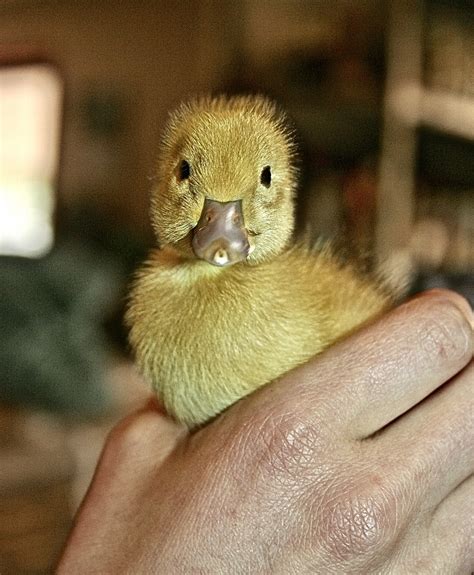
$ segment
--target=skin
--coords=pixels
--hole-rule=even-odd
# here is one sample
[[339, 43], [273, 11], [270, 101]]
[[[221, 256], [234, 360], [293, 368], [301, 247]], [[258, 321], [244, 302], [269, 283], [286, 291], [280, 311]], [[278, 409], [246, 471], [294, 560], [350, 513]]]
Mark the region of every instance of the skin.
[[411, 300], [337, 344], [303, 366], [239, 402], [194, 435], [171, 421], [152, 404], [123, 421], [110, 435], [91, 486], [79, 512], [57, 573], [61, 574], [222, 573], [331, 573], [468, 574], [474, 569], [472, 539], [474, 442], [473, 431], [473, 314], [465, 300], [452, 292], [434, 291]]

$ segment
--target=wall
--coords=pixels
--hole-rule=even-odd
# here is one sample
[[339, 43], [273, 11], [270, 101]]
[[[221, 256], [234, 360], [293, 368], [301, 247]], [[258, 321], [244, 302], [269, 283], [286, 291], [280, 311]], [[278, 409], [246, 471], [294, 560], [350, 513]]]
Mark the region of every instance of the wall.
[[[221, 23], [218, 27], [213, 18], [224, 15], [226, 10], [215, 10], [216, 1], [189, 0], [185, 2], [145, 1], [56, 1], [41, 0], [34, 2], [9, 2], [0, 9], [0, 62], [22, 55], [47, 58], [58, 65], [65, 79], [64, 131], [60, 179], [60, 202], [66, 207], [78, 202], [89, 203], [92, 207], [143, 235], [148, 231], [147, 207], [150, 184], [149, 177], [153, 175], [160, 131], [168, 110], [190, 93], [212, 90], [223, 79], [228, 51], [222, 42], [225, 26]], [[99, 137], [90, 131], [85, 120], [84, 105], [88, 94], [116, 96], [121, 106], [123, 127], [110, 136]]]

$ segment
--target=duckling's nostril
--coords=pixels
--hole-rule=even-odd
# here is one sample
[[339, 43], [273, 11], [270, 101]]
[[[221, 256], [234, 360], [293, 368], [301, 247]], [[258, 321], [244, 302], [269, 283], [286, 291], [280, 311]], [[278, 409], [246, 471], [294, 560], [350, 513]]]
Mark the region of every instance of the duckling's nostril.
[[221, 248], [217, 250], [216, 251], [213, 257], [214, 264], [222, 266], [228, 264], [230, 260], [230, 259], [226, 250], [222, 248]]

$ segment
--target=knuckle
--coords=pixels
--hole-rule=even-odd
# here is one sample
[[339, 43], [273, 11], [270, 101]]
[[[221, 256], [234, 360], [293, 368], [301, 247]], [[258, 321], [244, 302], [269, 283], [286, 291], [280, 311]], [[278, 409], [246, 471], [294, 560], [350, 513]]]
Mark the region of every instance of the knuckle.
[[316, 472], [315, 457], [323, 448], [324, 440], [318, 425], [310, 421], [306, 417], [292, 413], [286, 412], [277, 414], [273, 413], [268, 416], [255, 427], [257, 431], [252, 440], [260, 468], [273, 478], [291, 480], [298, 483], [303, 483], [304, 479]]
[[395, 492], [382, 482], [380, 477], [375, 474], [371, 474], [364, 478], [348, 484], [347, 482], [328, 489], [327, 496], [318, 510], [320, 516], [318, 537], [322, 543], [324, 549], [330, 560], [342, 564], [347, 562], [365, 564], [373, 558], [380, 555], [384, 549], [392, 544], [397, 530], [397, 519], [399, 515], [399, 504]]
[[423, 350], [429, 354], [431, 358], [444, 361], [448, 359], [455, 360], [464, 360], [468, 361], [472, 356], [473, 348], [473, 338], [472, 329], [464, 315], [457, 306], [448, 300], [445, 300], [438, 305], [436, 315], [425, 319], [424, 323], [421, 325], [422, 345]]

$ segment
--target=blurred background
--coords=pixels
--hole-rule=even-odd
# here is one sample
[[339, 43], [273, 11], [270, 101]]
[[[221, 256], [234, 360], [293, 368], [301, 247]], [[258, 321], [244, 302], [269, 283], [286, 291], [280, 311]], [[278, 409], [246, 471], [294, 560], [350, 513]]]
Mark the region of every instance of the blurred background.
[[392, 283], [406, 285], [406, 295], [431, 286], [453, 287], [474, 301], [474, 8], [471, 0], [330, 0], [141, 0], [2, 0], [0, 11], [0, 574], [51, 573], [108, 431], [121, 416], [141, 404], [148, 393], [130, 358], [122, 317], [129, 278], [153, 243], [147, 211], [160, 134], [168, 112], [189, 95], [206, 92], [262, 92], [276, 99], [289, 113], [298, 130], [301, 161], [301, 192], [298, 200], [299, 230], [334, 241], [344, 252], [357, 255], [367, 268], [381, 271]]

